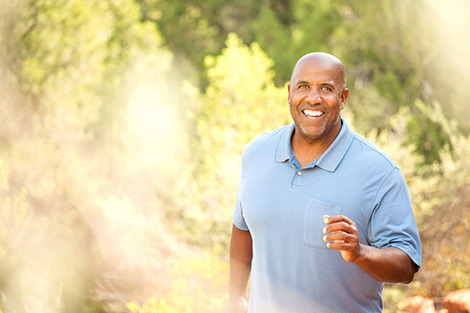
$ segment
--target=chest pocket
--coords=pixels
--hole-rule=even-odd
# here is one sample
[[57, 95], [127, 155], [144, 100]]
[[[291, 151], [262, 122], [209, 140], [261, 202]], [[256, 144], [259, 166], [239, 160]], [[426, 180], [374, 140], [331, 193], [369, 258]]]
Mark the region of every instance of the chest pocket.
[[326, 215], [332, 216], [336, 215], [341, 214], [342, 210], [342, 205], [338, 204], [328, 203], [324, 202], [311, 198], [307, 202], [304, 213], [303, 234], [304, 244], [314, 247], [328, 249], [325, 242], [322, 239], [324, 235], [321, 230], [326, 226], [323, 221], [323, 216]]

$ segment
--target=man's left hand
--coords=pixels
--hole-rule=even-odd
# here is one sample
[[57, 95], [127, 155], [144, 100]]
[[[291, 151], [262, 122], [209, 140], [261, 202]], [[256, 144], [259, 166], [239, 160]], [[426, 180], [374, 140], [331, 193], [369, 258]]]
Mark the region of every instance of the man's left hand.
[[354, 262], [361, 256], [361, 245], [359, 242], [359, 238], [357, 228], [355, 222], [345, 216], [341, 215], [332, 216], [332, 217], [326, 215], [322, 218], [326, 225], [323, 229], [324, 236], [323, 239], [327, 244], [328, 249], [340, 250], [343, 259], [348, 262]]

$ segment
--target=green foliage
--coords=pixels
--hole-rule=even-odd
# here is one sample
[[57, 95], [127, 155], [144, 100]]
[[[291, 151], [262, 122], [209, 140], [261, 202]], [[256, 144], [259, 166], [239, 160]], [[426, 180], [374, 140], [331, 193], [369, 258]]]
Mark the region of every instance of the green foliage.
[[[197, 167], [202, 166], [202, 170], [198, 174], [214, 171], [218, 172], [229, 155], [219, 156], [224, 149], [229, 154], [240, 152], [249, 140], [261, 132], [267, 131], [274, 127], [288, 122], [289, 120], [285, 90], [276, 88], [273, 83], [274, 72], [270, 69], [274, 63], [261, 51], [258, 45], [254, 44], [247, 48], [235, 34], [230, 34], [226, 42], [227, 47], [218, 58], [207, 57], [206, 61], [208, 76], [210, 83], [203, 97], [201, 109], [196, 117], [197, 125], [196, 141], [193, 148], [206, 158], [197, 163]], [[214, 159], [206, 165], [207, 158]], [[215, 159], [217, 158], [221, 159], [218, 163]]]
[[[23, 1], [16, 11], [13, 35], [9, 38], [18, 49], [17, 60], [20, 64], [18, 75], [22, 93], [33, 98], [33, 104], [37, 106], [40, 97], [46, 95], [57, 88], [59, 84], [69, 92], [73, 92], [74, 84], [62, 84], [79, 79], [84, 84], [91, 85], [102, 69], [99, 65], [104, 56], [108, 36], [107, 29], [112, 22], [112, 18], [106, 10], [106, 6], [103, 2], [97, 3], [86, 3], [77, 0], [56, 2], [44, 1]], [[59, 6], [63, 10], [58, 10]], [[16, 72], [15, 68], [11, 69]]]
[[[407, 181], [422, 241], [423, 259], [422, 269], [418, 274], [412, 289], [407, 288], [407, 293], [436, 297], [441, 297], [451, 290], [469, 288], [470, 279], [469, 256], [470, 239], [469, 235], [470, 205], [470, 167], [467, 161], [470, 156], [470, 137], [463, 135], [457, 131], [456, 123], [447, 120], [437, 103], [431, 106], [424, 103], [419, 103], [423, 116], [432, 121], [449, 140], [450, 144], [443, 149], [439, 156], [440, 161], [436, 161], [431, 165], [423, 167], [422, 156], [415, 151], [415, 147], [407, 141], [409, 120], [414, 118], [406, 107], [402, 109], [390, 120], [391, 131], [382, 131], [378, 136], [373, 133], [368, 137], [379, 145], [394, 159], [401, 169]], [[398, 297], [392, 297], [391, 301], [399, 301]]]
[[[209, 84], [201, 98], [193, 120], [195, 124], [194, 136], [191, 140], [191, 158], [192, 166], [189, 186], [184, 184], [172, 207], [172, 213], [182, 217], [184, 230], [194, 243], [227, 246], [231, 217], [237, 190], [240, 159], [244, 146], [256, 135], [288, 123], [290, 119], [288, 111], [286, 89], [277, 88], [273, 82], [274, 73], [271, 69], [273, 63], [260, 49], [258, 45], [245, 46], [235, 34], [230, 34], [226, 42], [226, 47], [220, 56], [206, 58], [206, 62]], [[180, 209], [176, 212], [175, 207]]]
[[207, 79], [204, 62], [206, 56], [218, 54], [224, 45], [224, 41], [229, 32], [236, 31], [238, 35], [246, 40], [252, 41], [253, 37], [251, 30], [251, 21], [255, 19], [263, 3], [255, 1], [200, 0], [191, 1], [138, 0], [144, 20], [151, 21], [158, 25], [168, 45], [178, 58], [178, 62], [189, 63], [196, 68], [197, 72], [185, 73], [193, 77], [193, 83], [203, 87], [207, 86]]
[[93, 2], [79, 0], [65, 1], [28, 1], [22, 2], [13, 9], [3, 23], [8, 30], [5, 37], [5, 68], [17, 78], [19, 90], [29, 106], [38, 112], [57, 109], [52, 103], [60, 103], [61, 108], [66, 106], [74, 110], [81, 118], [82, 123], [79, 127], [106, 119], [115, 118], [115, 105], [124, 105], [125, 97], [117, 97], [124, 82], [125, 74], [137, 57], [141, 56], [143, 51], [153, 51], [156, 57], [162, 56], [161, 39], [153, 23], [140, 23], [140, 11], [133, 1], [126, 0]]
[[258, 17], [253, 22], [253, 37], [255, 42], [259, 43], [261, 48], [267, 53], [269, 57], [275, 60], [274, 69], [276, 73], [275, 81], [278, 86], [284, 85], [290, 78], [291, 73], [296, 60], [301, 56], [312, 51], [328, 51], [328, 45], [330, 38], [340, 19], [340, 14], [339, 9], [344, 1], [311, 1], [297, 0], [285, 8], [290, 15], [289, 19], [284, 18], [277, 12], [274, 3], [268, 6], [263, 6]]
[[450, 143], [448, 130], [442, 128], [447, 126], [440, 123], [437, 119], [446, 120], [438, 103], [434, 103], [429, 109], [425, 103], [417, 99], [414, 104], [421, 114], [416, 114], [410, 119], [408, 124], [409, 134], [408, 140], [416, 145], [416, 152], [423, 154], [425, 164], [430, 164], [435, 161], [439, 160], [439, 156], [442, 150], [448, 147]]
[[[374, 128], [385, 130], [389, 128], [389, 118], [397, 113], [403, 106], [412, 108], [416, 98], [427, 99], [422, 79], [423, 71], [423, 58], [427, 52], [425, 42], [419, 34], [422, 30], [420, 24], [416, 25], [416, 11], [420, 9], [415, 2], [394, 2], [386, 0], [381, 0], [365, 5], [358, 3], [344, 7], [343, 14], [345, 21], [342, 27], [337, 28], [333, 37], [334, 52], [345, 62], [349, 78], [349, 85], [352, 90], [348, 105], [355, 114], [354, 119], [355, 124], [361, 132], [368, 132]], [[422, 127], [417, 128], [410, 124], [414, 131], [408, 134], [410, 142], [416, 143], [417, 139], [435, 141], [434, 133], [429, 133]], [[428, 154], [427, 162], [432, 162], [437, 154]], [[419, 144], [417, 151], [424, 154], [428, 152]], [[413, 109], [410, 113], [415, 114]]]
[[[469, 288], [470, 258], [470, 229], [469, 225], [470, 217], [470, 188], [470, 167], [467, 161], [470, 156], [470, 137], [455, 132], [450, 135], [452, 150], [446, 149], [440, 154], [441, 161], [432, 165], [432, 178], [422, 180], [423, 185], [426, 184], [426, 190], [420, 194], [426, 214], [422, 216], [420, 220], [422, 239], [426, 245], [423, 251], [423, 257], [428, 269], [422, 273], [423, 288], [425, 288], [425, 292], [432, 296], [437, 296], [449, 291], [457, 289]], [[420, 208], [420, 202], [416, 205]]]

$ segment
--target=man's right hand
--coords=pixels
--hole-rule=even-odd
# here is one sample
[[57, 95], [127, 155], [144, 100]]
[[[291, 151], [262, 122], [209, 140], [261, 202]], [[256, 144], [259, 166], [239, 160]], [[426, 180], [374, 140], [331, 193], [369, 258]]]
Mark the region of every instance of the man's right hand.
[[225, 313], [247, 313], [248, 303], [245, 297], [241, 296], [233, 298], [230, 299], [226, 308]]

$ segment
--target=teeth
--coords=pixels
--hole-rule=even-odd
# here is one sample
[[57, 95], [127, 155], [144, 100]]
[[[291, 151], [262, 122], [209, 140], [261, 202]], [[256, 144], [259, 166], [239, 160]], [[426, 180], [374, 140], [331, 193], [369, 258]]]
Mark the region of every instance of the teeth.
[[308, 116], [311, 117], [318, 117], [322, 115], [323, 113], [322, 111], [314, 110], [315, 111], [311, 110], [304, 110], [303, 113]]

